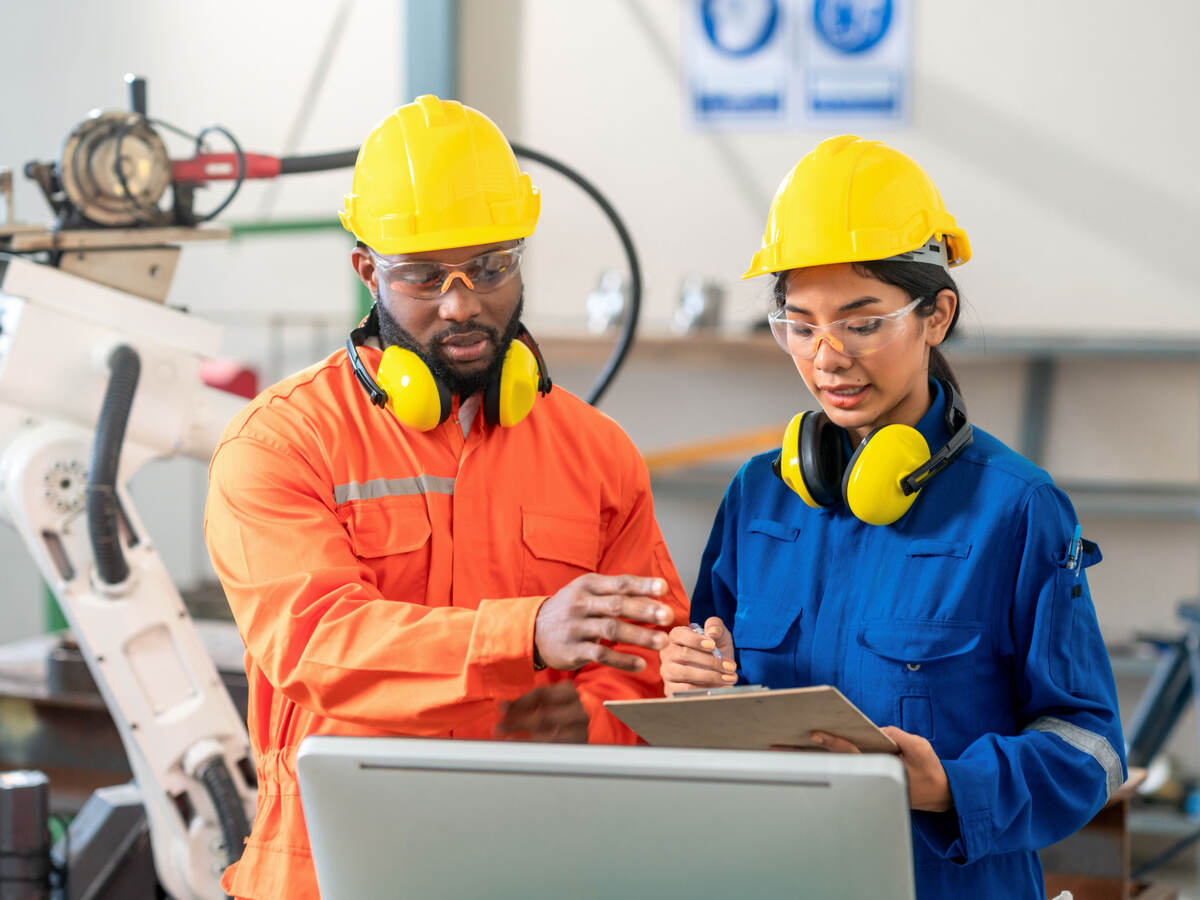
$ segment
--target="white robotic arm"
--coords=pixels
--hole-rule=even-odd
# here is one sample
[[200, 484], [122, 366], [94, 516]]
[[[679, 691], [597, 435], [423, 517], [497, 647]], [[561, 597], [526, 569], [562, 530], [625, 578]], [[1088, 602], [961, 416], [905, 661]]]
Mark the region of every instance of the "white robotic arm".
[[[254, 772], [246, 730], [123, 484], [149, 459], [182, 454], [207, 460], [220, 433], [243, 401], [203, 385], [199, 372], [202, 360], [219, 353], [219, 327], [45, 265], [0, 255], [0, 513], [17, 529], [56, 595], [121, 736], [145, 804], [156, 870], [163, 887], [178, 900], [222, 898], [218, 878], [229, 860], [238, 858], [255, 806]], [[108, 486], [95, 479], [107, 467], [116, 476]]]

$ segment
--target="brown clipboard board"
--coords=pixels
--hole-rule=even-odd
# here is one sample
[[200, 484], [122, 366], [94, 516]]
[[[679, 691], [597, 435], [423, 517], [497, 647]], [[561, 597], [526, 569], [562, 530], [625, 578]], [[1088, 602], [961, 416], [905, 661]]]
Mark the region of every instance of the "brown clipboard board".
[[768, 749], [779, 746], [818, 750], [823, 748], [810, 739], [811, 731], [823, 731], [849, 740], [864, 752], [898, 753], [900, 748], [834, 686], [824, 685], [775, 690], [739, 688], [721, 689], [690, 695], [642, 700], [606, 701], [605, 708], [652, 746], [725, 749]]

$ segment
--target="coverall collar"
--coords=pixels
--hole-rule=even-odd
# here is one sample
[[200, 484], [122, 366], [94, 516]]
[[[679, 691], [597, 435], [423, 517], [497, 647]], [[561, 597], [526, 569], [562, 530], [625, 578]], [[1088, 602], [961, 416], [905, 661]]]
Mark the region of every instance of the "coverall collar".
[[947, 401], [944, 390], [938, 380], [930, 378], [929, 383], [930, 389], [931, 403], [928, 409], [916, 424], [917, 429], [925, 439], [933, 454], [949, 440], [951, 434], [946, 422], [946, 407]]

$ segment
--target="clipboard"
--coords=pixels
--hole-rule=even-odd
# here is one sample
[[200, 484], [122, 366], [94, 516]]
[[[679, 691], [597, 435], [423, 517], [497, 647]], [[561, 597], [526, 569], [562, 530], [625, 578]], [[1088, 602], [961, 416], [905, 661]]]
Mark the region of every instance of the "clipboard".
[[776, 745], [815, 750], [824, 749], [809, 738], [811, 731], [823, 731], [849, 740], [864, 752], [898, 753], [900, 748], [834, 686], [818, 686], [774, 690], [757, 686], [744, 686], [689, 692], [669, 698], [604, 702], [606, 708], [650, 745], [671, 747], [766, 750]]

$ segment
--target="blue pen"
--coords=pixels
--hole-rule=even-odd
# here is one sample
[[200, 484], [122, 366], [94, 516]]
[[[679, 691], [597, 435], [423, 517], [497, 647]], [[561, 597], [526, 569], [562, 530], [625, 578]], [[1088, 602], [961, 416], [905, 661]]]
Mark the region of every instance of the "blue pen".
[[[707, 637], [703, 628], [703, 627], [696, 623], [691, 623], [690, 627], [693, 632], [703, 637]], [[724, 659], [721, 651], [714, 646], [711, 652], [714, 657], [719, 660]]]
[[1081, 533], [1081, 524], [1075, 526], [1073, 537], [1069, 547], [1068, 556], [1066, 562], [1068, 569], [1077, 569], [1081, 561], [1082, 540]]

